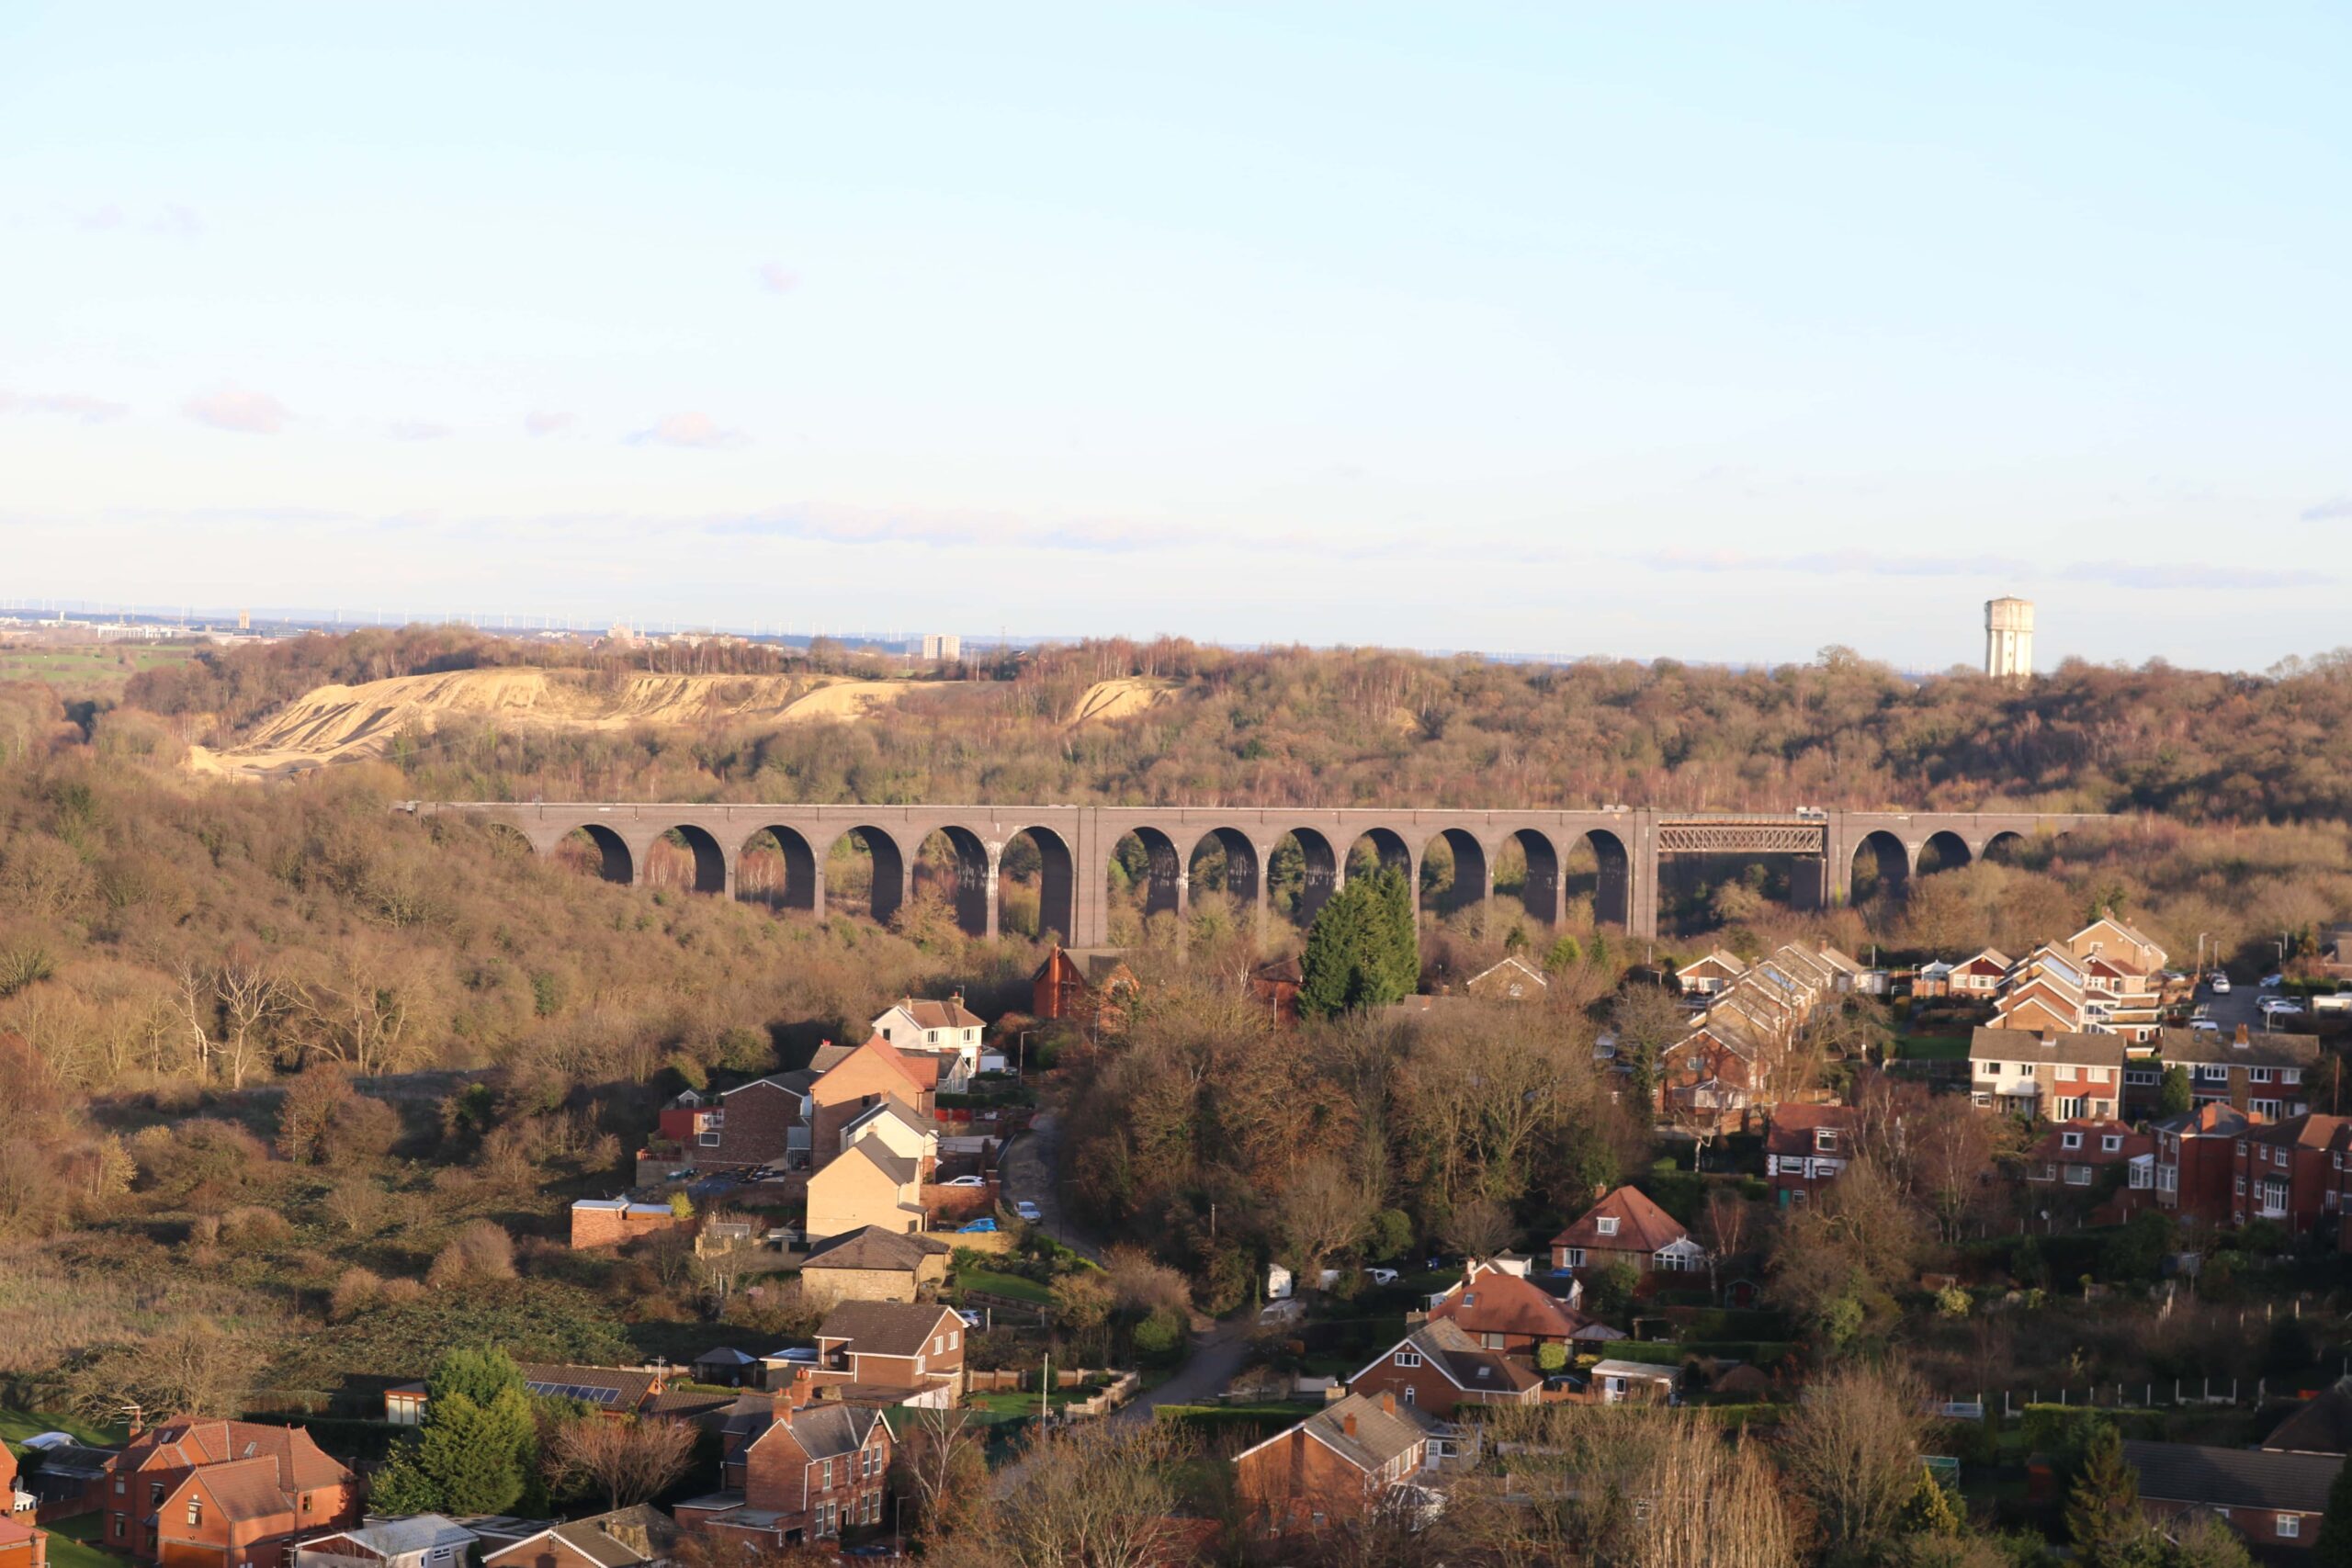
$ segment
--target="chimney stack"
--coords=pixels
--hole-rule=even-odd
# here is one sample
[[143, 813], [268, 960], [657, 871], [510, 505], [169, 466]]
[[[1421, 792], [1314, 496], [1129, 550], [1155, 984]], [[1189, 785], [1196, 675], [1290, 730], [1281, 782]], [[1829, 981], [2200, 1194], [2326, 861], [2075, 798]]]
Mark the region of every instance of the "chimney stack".
[[2247, 1023], [2242, 1022], [2236, 1025], [2233, 1043], [2234, 1049], [2247, 1049], [2250, 1045], [2250, 1027]]
[[1380, 1404], [1385, 1414], [1391, 1416], [1396, 1415], [1396, 1398], [1393, 1392], [1383, 1392], [1380, 1396]]
[[1342, 1426], [1343, 1435], [1351, 1438], [1357, 1436], [1358, 1419], [1355, 1412], [1351, 1411], [1343, 1414]]

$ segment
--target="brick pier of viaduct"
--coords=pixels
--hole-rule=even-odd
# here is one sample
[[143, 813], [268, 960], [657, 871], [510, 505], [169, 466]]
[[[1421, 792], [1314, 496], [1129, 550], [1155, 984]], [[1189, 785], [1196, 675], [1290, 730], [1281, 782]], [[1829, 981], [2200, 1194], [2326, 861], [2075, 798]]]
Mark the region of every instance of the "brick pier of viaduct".
[[1521, 900], [1532, 919], [1548, 925], [1561, 916], [1564, 862], [1579, 840], [1589, 841], [1599, 868], [1595, 916], [1640, 936], [1657, 935], [1660, 859], [1679, 854], [1793, 855], [1796, 902], [1818, 909], [1848, 901], [1857, 856], [1868, 850], [1883, 879], [1906, 883], [1931, 844], [1944, 866], [1969, 863], [2005, 840], [2033, 840], [2108, 818], [2085, 815], [1820, 812], [1767, 815], [1674, 814], [1645, 807], [1496, 811], [1075, 806], [847, 806], [408, 802], [401, 808], [422, 817], [458, 816], [514, 829], [539, 854], [583, 830], [601, 854], [603, 875], [622, 884], [640, 881], [653, 845], [673, 833], [693, 854], [696, 891], [733, 897], [741, 855], [764, 831], [784, 852], [783, 906], [824, 914], [828, 852], [853, 832], [873, 856], [872, 915], [886, 919], [911, 895], [915, 858], [929, 835], [943, 833], [956, 856], [956, 918], [967, 931], [992, 937], [999, 928], [999, 870], [1007, 843], [1026, 832], [1042, 860], [1040, 923], [1077, 947], [1108, 942], [1110, 864], [1122, 838], [1133, 833], [1149, 855], [1145, 912], [1183, 912], [1193, 856], [1212, 841], [1225, 852], [1227, 891], [1264, 915], [1268, 863], [1281, 840], [1295, 836], [1306, 864], [1301, 915], [1307, 918], [1342, 884], [1351, 850], [1361, 839], [1417, 883], [1425, 852], [1442, 840], [1455, 857], [1454, 886], [1442, 913], [1494, 897], [1494, 866], [1506, 845], [1516, 840], [1528, 867]]

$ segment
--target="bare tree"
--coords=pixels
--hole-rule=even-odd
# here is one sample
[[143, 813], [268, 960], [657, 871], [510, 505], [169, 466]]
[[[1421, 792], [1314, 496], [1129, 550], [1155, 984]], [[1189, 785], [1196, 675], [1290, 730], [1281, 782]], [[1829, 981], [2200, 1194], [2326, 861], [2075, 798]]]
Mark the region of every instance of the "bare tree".
[[1018, 1568], [1152, 1568], [1179, 1559], [1181, 1528], [1170, 1517], [1180, 1495], [1175, 1470], [1193, 1451], [1177, 1428], [1160, 1422], [1092, 1427], [1082, 1437], [1050, 1433], [1035, 1435], [1019, 1462], [1020, 1483], [999, 1502], [991, 1515], [925, 1555], [952, 1568], [1012, 1564]]
[[683, 1476], [692, 1462], [695, 1429], [685, 1422], [657, 1418], [615, 1420], [598, 1414], [564, 1422], [556, 1428], [546, 1448], [551, 1480], [560, 1484], [586, 1482], [603, 1492], [611, 1509], [632, 1506], [659, 1495]]
[[970, 1518], [986, 1489], [985, 1430], [965, 1411], [936, 1408], [913, 1409], [899, 1437], [893, 1462], [899, 1491], [914, 1502], [917, 1527], [928, 1538], [953, 1535]]
[[1448, 1246], [1469, 1258], [1487, 1258], [1508, 1247], [1515, 1233], [1509, 1210], [1492, 1198], [1478, 1197], [1466, 1200], [1448, 1215], [1440, 1233]]
[[1782, 1425], [1775, 1452], [1792, 1485], [1811, 1503], [1819, 1530], [1831, 1555], [1867, 1559], [1894, 1534], [1904, 1508], [1920, 1482], [1925, 1391], [1910, 1378], [1858, 1367], [1837, 1371], [1809, 1385], [1806, 1397]]
[[1702, 1213], [1712, 1290], [1720, 1290], [1719, 1270], [1723, 1262], [1740, 1254], [1751, 1233], [1752, 1205], [1732, 1190], [1719, 1188], [1712, 1191]]
[[1361, 1241], [1375, 1210], [1373, 1201], [1337, 1160], [1320, 1159], [1304, 1166], [1283, 1192], [1276, 1218], [1303, 1280], [1315, 1280], [1327, 1259]]

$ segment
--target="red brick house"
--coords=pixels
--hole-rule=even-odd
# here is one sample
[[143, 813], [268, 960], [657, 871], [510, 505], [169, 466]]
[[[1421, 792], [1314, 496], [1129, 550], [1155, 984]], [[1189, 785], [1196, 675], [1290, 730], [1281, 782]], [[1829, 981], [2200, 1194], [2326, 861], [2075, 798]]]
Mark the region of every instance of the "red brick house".
[[1638, 1190], [1625, 1185], [1607, 1194], [1589, 1211], [1552, 1239], [1553, 1266], [1585, 1278], [1616, 1261], [1624, 1261], [1644, 1276], [1655, 1271], [1690, 1272], [1705, 1268], [1705, 1251], [1690, 1238], [1685, 1228]]
[[2312, 1113], [2245, 1130], [2234, 1142], [2233, 1173], [2233, 1224], [2259, 1220], [2278, 1221], [2298, 1236], [2315, 1231], [2324, 1219], [2331, 1238], [2338, 1232], [2341, 1201], [2341, 1153], [2352, 1144], [2352, 1119]]
[[845, 1146], [842, 1135], [851, 1123], [884, 1103], [896, 1100], [916, 1125], [930, 1125], [935, 1116], [940, 1062], [936, 1056], [903, 1053], [876, 1034], [855, 1047], [820, 1046], [810, 1064], [818, 1075], [808, 1087], [811, 1159], [820, 1168], [839, 1156]]
[[29, 1515], [11, 1515], [0, 1517], [0, 1568], [46, 1568], [48, 1533], [31, 1525]]
[[2116, 1121], [2084, 1121], [2055, 1123], [2024, 1156], [2021, 1176], [2036, 1204], [2045, 1203], [2050, 1192], [2079, 1198], [2097, 1198], [2086, 1215], [2090, 1224], [2118, 1224], [2144, 1208], [2155, 1206], [2155, 1137]]
[[1773, 1107], [1764, 1140], [1766, 1175], [1778, 1206], [1785, 1208], [1813, 1201], [1853, 1156], [1860, 1113], [1851, 1106], [1785, 1104]]
[[1748, 967], [1747, 963], [1724, 950], [1716, 949], [1679, 967], [1675, 976], [1678, 986], [1685, 996], [1705, 997], [1713, 995], [1738, 978]]
[[806, 1369], [795, 1369], [794, 1382], [808, 1384], [806, 1390], [780, 1389], [797, 1405], [812, 1397], [877, 1405], [911, 1404], [952, 1408], [963, 1392], [966, 1324], [953, 1310], [937, 1303], [902, 1303], [876, 1300], [846, 1300], [831, 1308], [819, 1328], [815, 1359]]
[[826, 1400], [805, 1407], [774, 1409], [721, 1462], [722, 1491], [677, 1505], [679, 1526], [768, 1548], [830, 1538], [881, 1523], [893, 1445], [889, 1428], [879, 1410]]
[[1543, 1381], [1520, 1362], [1483, 1347], [1452, 1319], [1431, 1318], [1354, 1375], [1348, 1383], [1352, 1393], [1369, 1397], [1393, 1396], [1396, 1403], [1441, 1419], [1451, 1419], [1462, 1405], [1525, 1404], [1537, 1402]]
[[1994, 948], [1987, 948], [1951, 966], [1944, 980], [1947, 993], [1978, 998], [1988, 998], [1997, 992], [2012, 966], [2012, 961]]
[[483, 1553], [481, 1568], [664, 1568], [671, 1561], [679, 1533], [677, 1523], [658, 1509], [643, 1504], [557, 1525]]
[[2183, 1220], [2218, 1224], [2231, 1224], [2237, 1205], [2233, 1192], [2237, 1140], [2250, 1130], [2264, 1124], [2262, 1120], [2219, 1101], [2204, 1104], [2154, 1125], [2155, 1204]]
[[743, 1170], [767, 1166], [785, 1170], [807, 1168], [810, 1146], [808, 1091], [818, 1076], [814, 1070], [804, 1068], [756, 1079], [724, 1091], [696, 1112], [694, 1141], [686, 1145], [682, 1158], [692, 1167]]
[[1655, 1110], [1659, 1117], [1685, 1129], [1731, 1133], [1742, 1130], [1751, 1111], [1771, 1103], [1774, 1051], [1746, 1015], [1729, 1005], [1721, 1005], [1660, 1053], [1657, 1069]]
[[106, 1470], [104, 1544], [142, 1562], [183, 1568], [277, 1568], [294, 1536], [349, 1525], [358, 1519], [358, 1486], [353, 1472], [321, 1450], [306, 1431], [287, 1427], [179, 1417], [136, 1434]]
[[1525, 1278], [1490, 1263], [1473, 1261], [1462, 1280], [1430, 1302], [1428, 1317], [1433, 1322], [1450, 1322], [1482, 1348], [1504, 1353], [1531, 1355], [1543, 1344], [1567, 1346], [1577, 1341], [1623, 1337]]
[[1387, 1393], [1374, 1397], [1351, 1393], [1291, 1428], [1242, 1451], [1235, 1458], [1237, 1492], [1251, 1535], [1264, 1537], [1318, 1529], [1378, 1507], [1402, 1488], [1412, 1486], [1428, 1461], [1430, 1429], [1428, 1421]]
[[2154, 1055], [2162, 1066], [2180, 1066], [2187, 1071], [2194, 1103], [2222, 1102], [2271, 1122], [2309, 1112], [2312, 1078], [2324, 1057], [2316, 1036], [2265, 1032], [2256, 1033], [2242, 1023], [2226, 1038], [2214, 1031], [2167, 1029], [2157, 1032]]
[[1033, 976], [1033, 1015], [1042, 1021], [1065, 1021], [1115, 1032], [1124, 1023], [1126, 1006], [1140, 993], [1140, 984], [1122, 957], [1122, 950], [1112, 948], [1069, 949], [1057, 944]]
[[2122, 1457], [2137, 1472], [2140, 1506], [2144, 1516], [2159, 1524], [2188, 1515], [2218, 1516], [2256, 1549], [2308, 1550], [2316, 1542], [2330, 1488], [2346, 1461], [2335, 1456], [2208, 1447], [2155, 1441], [2125, 1440]]
[[619, 1198], [576, 1200], [570, 1211], [570, 1247], [576, 1250], [619, 1247], [650, 1235], [674, 1230], [693, 1230], [693, 1218], [674, 1213], [668, 1204], [639, 1203]]

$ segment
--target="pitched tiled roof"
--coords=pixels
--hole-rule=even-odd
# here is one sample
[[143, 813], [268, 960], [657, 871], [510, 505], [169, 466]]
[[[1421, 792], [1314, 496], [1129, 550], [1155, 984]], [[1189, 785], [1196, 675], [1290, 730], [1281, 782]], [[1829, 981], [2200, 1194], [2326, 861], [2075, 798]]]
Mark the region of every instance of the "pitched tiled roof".
[[2233, 1034], [2169, 1028], [2160, 1031], [2154, 1043], [2157, 1055], [2167, 1064], [2233, 1063], [2253, 1066], [2313, 1066], [2321, 1057], [2317, 1037], [2270, 1032], [2249, 1032], [2245, 1043], [2238, 1043]]
[[2265, 1450], [2325, 1454], [2341, 1456], [2352, 1451], [2352, 1380], [2341, 1380], [2291, 1413], [2260, 1445]]
[[935, 1303], [903, 1303], [855, 1301], [840, 1303], [829, 1312], [819, 1330], [820, 1339], [848, 1341], [852, 1352], [909, 1357], [921, 1353], [944, 1320], [958, 1329], [963, 1325], [951, 1310]]
[[291, 1511], [287, 1490], [281, 1486], [277, 1460], [265, 1456], [205, 1466], [195, 1472], [183, 1485], [201, 1487], [230, 1520], [245, 1521], [266, 1518]]
[[2311, 1149], [2342, 1148], [2352, 1140], [2352, 1119], [2310, 1112], [2246, 1132], [2247, 1142]]
[[947, 1255], [952, 1249], [947, 1244], [924, 1236], [870, 1225], [829, 1240], [812, 1252], [802, 1269], [890, 1269], [913, 1271], [928, 1258]]
[[2140, 1496], [2155, 1501], [2312, 1514], [2324, 1513], [2329, 1488], [2345, 1461], [2337, 1456], [2218, 1448], [2128, 1439], [2123, 1445], [2125, 1460], [2138, 1471]]
[[[1688, 1236], [1684, 1227], [1636, 1189], [1625, 1185], [1611, 1192], [1553, 1239], [1552, 1246], [1562, 1247], [1655, 1252]], [[1614, 1234], [1603, 1235], [1599, 1222], [1605, 1217], [1617, 1219]]]
[[[443, 1515], [427, 1513], [401, 1518], [381, 1519], [365, 1527], [341, 1530], [327, 1539], [342, 1539], [356, 1542], [387, 1559], [439, 1546], [468, 1547], [479, 1539], [475, 1533]], [[315, 1539], [303, 1544], [316, 1544]]]
[[2155, 1130], [2178, 1136], [2210, 1136], [2234, 1137], [2250, 1127], [2265, 1124], [2266, 1119], [2256, 1114], [2239, 1111], [2224, 1102], [2214, 1100], [2156, 1123]]
[[1589, 1320], [1542, 1288], [1516, 1275], [1474, 1263], [1464, 1280], [1445, 1293], [1430, 1310], [1431, 1321], [1452, 1319], [1472, 1333], [1513, 1335], [1541, 1339], [1567, 1339]]
[[820, 1460], [854, 1452], [863, 1447], [881, 1416], [874, 1409], [829, 1400], [783, 1413], [769, 1431], [786, 1430], [811, 1460]]
[[[2055, 1123], [2027, 1153], [2027, 1158], [2047, 1162], [2096, 1165], [2121, 1163], [2152, 1152], [2154, 1141], [2150, 1134], [2136, 1132], [2122, 1122], [2082, 1120]], [[2077, 1136], [2077, 1147], [2065, 1147], [2064, 1134], [2071, 1133]], [[2115, 1151], [2105, 1148], [2105, 1139], [2111, 1136], [2120, 1140], [2120, 1145]]]
[[[1351, 1393], [1318, 1411], [1290, 1431], [1305, 1430], [1363, 1472], [1374, 1472], [1427, 1441], [1429, 1432], [1418, 1412], [1408, 1406], [1396, 1406], [1393, 1402]], [[1291, 1434], [1287, 1431], [1265, 1441], [1269, 1443], [1285, 1440]]]
[[1970, 1061], [2009, 1061], [2069, 1066], [2123, 1066], [2127, 1044], [2119, 1035], [2085, 1033], [2043, 1034], [2033, 1031], [1979, 1026], [1972, 1032]]
[[895, 1184], [903, 1187], [917, 1183], [921, 1167], [915, 1159], [894, 1155], [876, 1138], [864, 1138], [855, 1141], [842, 1152], [840, 1159], [844, 1161], [861, 1156], [881, 1171]]
[[[571, 1398], [584, 1398], [600, 1408], [620, 1414], [635, 1412], [648, 1398], [659, 1377], [653, 1373], [621, 1369], [546, 1364], [521, 1364], [518, 1369], [533, 1393]], [[575, 1390], [610, 1392], [611, 1399], [570, 1392]]]
[[[1860, 1115], [1854, 1107], [1837, 1105], [1811, 1105], [1784, 1102], [1773, 1108], [1770, 1113], [1764, 1145], [1766, 1153], [1800, 1156], [1815, 1152], [1815, 1132], [1826, 1129], [1851, 1139]], [[1843, 1156], [1853, 1152], [1849, 1145], [1841, 1142], [1836, 1153]]]
[[277, 1475], [288, 1489], [296, 1490], [339, 1484], [352, 1478], [350, 1471], [320, 1450], [307, 1432], [296, 1428], [249, 1422], [175, 1417], [149, 1429], [125, 1447], [115, 1468], [125, 1471], [139, 1469], [151, 1455], [161, 1454], [167, 1468], [192, 1468], [262, 1457], [271, 1458], [279, 1465]]
[[628, 1568], [669, 1557], [680, 1534], [673, 1517], [650, 1506], [640, 1505], [555, 1526], [549, 1532], [603, 1568]]
[[960, 996], [943, 1001], [902, 998], [897, 1005], [913, 1020], [917, 1026], [925, 1030], [938, 1030], [984, 1027], [984, 1021], [963, 1006]]
[[1519, 1393], [1542, 1382], [1532, 1371], [1505, 1356], [1482, 1348], [1452, 1318], [1434, 1318], [1416, 1327], [1405, 1341], [1464, 1390]]

